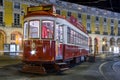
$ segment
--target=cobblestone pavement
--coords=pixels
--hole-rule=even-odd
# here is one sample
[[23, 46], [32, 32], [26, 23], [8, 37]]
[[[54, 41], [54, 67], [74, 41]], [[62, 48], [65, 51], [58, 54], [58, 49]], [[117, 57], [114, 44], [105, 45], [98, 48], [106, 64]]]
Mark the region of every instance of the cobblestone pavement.
[[[94, 62], [84, 62], [80, 64], [74, 66], [70, 68], [70, 69], [58, 74], [59, 73], [52, 73], [44, 75], [34, 74], [23, 73], [18, 71], [19, 65], [20, 67], [21, 60], [17, 58], [12, 58], [12, 59], [7, 57], [2, 59], [0, 59], [0, 80], [108, 80], [108, 78], [104, 78], [106, 77], [104, 76], [109, 77], [113, 74], [117, 73], [118, 72], [113, 72], [111, 71], [115, 71], [120, 68], [118, 67], [120, 63], [119, 62], [119, 57], [115, 57], [114, 59], [114, 56], [108, 57], [108, 54], [107, 56], [103, 54], [104, 55], [100, 55], [96, 57], [96, 61]], [[117, 78], [109, 79], [111, 80], [116, 79], [116, 80], [118, 79], [119, 80], [117, 75]], [[108, 70], [110, 69], [114, 69], [112, 70]], [[111, 76], [113, 77], [116, 75]], [[109, 73], [110, 71], [111, 73], [111, 74]], [[105, 63], [107, 64], [104, 64]], [[109, 65], [109, 68], [108, 67]]]

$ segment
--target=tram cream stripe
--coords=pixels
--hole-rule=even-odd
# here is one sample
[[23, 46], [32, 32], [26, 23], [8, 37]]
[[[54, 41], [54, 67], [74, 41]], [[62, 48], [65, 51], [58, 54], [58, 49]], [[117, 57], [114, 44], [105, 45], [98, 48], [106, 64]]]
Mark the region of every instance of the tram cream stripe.
[[105, 80], [109, 80], [104, 74], [102, 70], [102, 67], [109, 62], [105, 62], [103, 63], [99, 66], [99, 71], [105, 79]]

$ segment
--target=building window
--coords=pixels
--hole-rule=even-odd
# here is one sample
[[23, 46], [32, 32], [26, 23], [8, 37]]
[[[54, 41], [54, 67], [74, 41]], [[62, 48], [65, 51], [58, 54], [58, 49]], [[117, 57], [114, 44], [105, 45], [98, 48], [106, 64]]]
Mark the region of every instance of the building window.
[[4, 23], [3, 22], [3, 12], [0, 12], [0, 24]]
[[3, 6], [3, 0], [0, 0], [0, 6]]
[[90, 20], [90, 15], [87, 15], [87, 20]]
[[99, 31], [99, 24], [96, 24], [96, 31]]
[[96, 17], [96, 21], [99, 21], [99, 17], [97, 15]]
[[11, 34], [11, 40], [16, 40], [16, 35], [15, 34]]
[[36, 6], [31, 4], [30, 3], [30, 7]]
[[119, 26], [120, 24], [120, 19], [118, 22]]
[[68, 11], [67, 14], [67, 16], [71, 17], [69, 16], [71, 16], [71, 12]]
[[114, 28], [115, 27], [111, 26], [111, 35], [114, 35]]
[[14, 25], [20, 25], [20, 14], [15, 13], [14, 16]]
[[112, 18], [111, 21], [112, 25], [114, 22], [114, 20]]
[[105, 24], [107, 20], [105, 19], [107, 18], [104, 18], [104, 22]]
[[82, 19], [81, 18], [81, 15], [82, 14], [78, 13], [78, 18]]
[[108, 26], [104, 25], [103, 30], [105, 32], [107, 32], [107, 27]]
[[20, 9], [20, 3], [16, 2], [14, 4], [14, 8], [16, 9]]
[[87, 23], [87, 31], [90, 31], [91, 30], [91, 26], [90, 23]]
[[56, 10], [56, 14], [59, 14], [60, 16], [60, 10]]
[[118, 35], [120, 35], [120, 27], [118, 27]]

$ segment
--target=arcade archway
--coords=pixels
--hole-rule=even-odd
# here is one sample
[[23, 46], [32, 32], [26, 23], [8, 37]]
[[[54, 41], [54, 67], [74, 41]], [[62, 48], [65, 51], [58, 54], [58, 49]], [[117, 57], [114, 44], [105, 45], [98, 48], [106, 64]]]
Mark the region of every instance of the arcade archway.
[[0, 30], [0, 51], [3, 51], [4, 49], [5, 38], [5, 34], [4, 31]]
[[11, 43], [13, 43], [19, 46], [20, 49], [22, 49], [22, 34], [20, 32], [14, 31], [16, 32], [12, 32], [11, 35]]
[[94, 53], [97, 54], [98, 54], [98, 38], [95, 38], [94, 41]]
[[107, 38], [105, 37], [103, 37], [102, 42], [102, 51], [103, 53], [107, 51], [108, 51], [108, 49]]

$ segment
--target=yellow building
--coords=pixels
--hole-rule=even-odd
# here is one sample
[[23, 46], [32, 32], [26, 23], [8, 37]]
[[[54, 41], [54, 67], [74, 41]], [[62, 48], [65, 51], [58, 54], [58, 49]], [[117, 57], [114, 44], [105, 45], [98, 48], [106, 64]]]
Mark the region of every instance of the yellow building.
[[22, 50], [22, 46], [23, 30], [23, 18], [26, 13], [28, 5], [29, 6], [36, 6], [44, 3], [45, 4], [54, 4], [56, 8], [56, 13], [64, 16], [68, 19], [71, 15], [77, 18], [79, 22], [81, 22], [86, 28], [90, 37], [89, 44], [91, 53], [95, 53], [97, 54], [103, 52], [107, 52], [111, 51], [115, 52], [117, 46], [118, 47], [120, 48], [120, 37], [119, 39], [120, 33], [120, 18], [118, 13], [108, 11], [96, 8], [93, 8], [76, 4], [65, 2], [57, 0], [38, 0], [40, 1], [34, 0], [0, 0], [0, 45], [0, 51], [6, 50], [5, 49], [5, 45], [8, 44], [13, 44], [13, 43], [19, 46], [20, 50]]
[[11, 47], [9, 47], [11, 43], [12, 44], [16, 44], [16, 45], [20, 50], [22, 49], [22, 45], [23, 31], [23, 18], [24, 14], [26, 14], [27, 7], [30, 6], [35, 6], [39, 5], [39, 3], [33, 0], [0, 0], [0, 51], [1, 51], [0, 53], [1, 55], [3, 50], [8, 50], [6, 49]]

